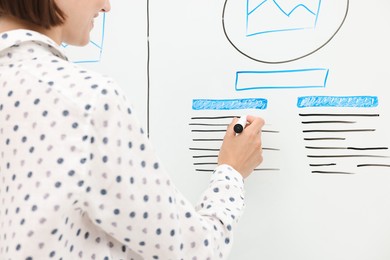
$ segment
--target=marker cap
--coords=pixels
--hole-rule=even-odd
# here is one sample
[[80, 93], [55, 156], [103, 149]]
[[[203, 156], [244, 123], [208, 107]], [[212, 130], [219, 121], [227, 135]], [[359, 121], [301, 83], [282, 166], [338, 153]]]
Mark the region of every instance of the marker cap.
[[240, 124], [236, 124], [235, 123], [234, 128], [235, 133], [241, 133], [244, 129], [244, 127]]
[[243, 116], [240, 117], [240, 118], [234, 126], [234, 128], [233, 128], [235, 132], [235, 133], [239, 134], [239, 133], [243, 132], [244, 129], [247, 123], [247, 116], [245, 115]]

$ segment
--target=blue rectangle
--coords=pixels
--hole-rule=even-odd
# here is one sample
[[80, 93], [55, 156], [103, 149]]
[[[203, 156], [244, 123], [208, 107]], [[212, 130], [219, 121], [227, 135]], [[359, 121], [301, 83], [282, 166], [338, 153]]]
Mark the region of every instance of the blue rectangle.
[[304, 97], [299, 97], [297, 104], [298, 108], [317, 107], [344, 107], [365, 108], [372, 108], [378, 106], [378, 97], [374, 96], [306, 96]]
[[266, 110], [268, 102], [266, 99], [258, 98], [248, 98], [246, 99], [224, 99], [220, 100], [214, 99], [194, 99], [192, 105], [192, 110], [232, 110], [247, 109], [251, 109]]
[[292, 89], [315, 88], [325, 88], [329, 74], [329, 69], [323, 68], [306, 68], [308, 69], [285, 70], [257, 71], [237, 71], [236, 76], [235, 87], [236, 91], [263, 89]]

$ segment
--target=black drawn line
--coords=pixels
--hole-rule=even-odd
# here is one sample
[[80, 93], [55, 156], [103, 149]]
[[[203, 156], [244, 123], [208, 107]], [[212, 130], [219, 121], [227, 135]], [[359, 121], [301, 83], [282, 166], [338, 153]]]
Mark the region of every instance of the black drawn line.
[[265, 133], [279, 133], [279, 131], [275, 130], [264, 130], [264, 129], [260, 132]]
[[194, 165], [217, 165], [217, 163], [215, 162], [205, 162], [201, 163], [194, 163]]
[[191, 157], [195, 158], [193, 159], [208, 158], [216, 158], [219, 156], [217, 155], [196, 155]]
[[214, 124], [198, 123], [189, 123], [189, 125], [194, 126], [226, 126], [227, 128], [228, 124]]
[[298, 115], [303, 117], [310, 116], [330, 116], [328, 117], [335, 116], [339, 116], [358, 117], [378, 117], [381, 115], [377, 114], [333, 114], [335, 113], [325, 114], [318, 113], [316, 114], [309, 114], [301, 113]]
[[202, 169], [195, 169], [195, 171], [202, 172], [214, 172], [214, 170]]
[[209, 130], [205, 130], [195, 129], [196, 130], [191, 130], [191, 132], [226, 132], [226, 128], [225, 130], [212, 130], [214, 129]]
[[280, 171], [280, 169], [278, 168], [261, 168], [257, 169], [254, 169], [254, 171]]
[[303, 130], [303, 133], [328, 133], [335, 132], [333, 133], [344, 132], [372, 132], [377, 130], [375, 129], [343, 129], [339, 130]]
[[358, 157], [362, 158], [366, 157], [371, 158], [389, 158], [388, 156], [372, 155], [307, 155], [307, 157], [312, 158], [355, 158], [353, 157], [360, 158]]
[[309, 164], [309, 166], [315, 167], [330, 166], [335, 166], [338, 164], [334, 163], [331, 163], [327, 164]]
[[200, 151], [218, 151], [221, 149], [207, 148], [189, 148], [189, 150]]
[[312, 149], [329, 150], [329, 149], [332, 150], [388, 150], [388, 147], [320, 147], [310, 146], [306, 146], [304, 147], [308, 149]]
[[309, 141], [314, 141], [329, 140], [346, 140], [346, 138], [336, 137], [321, 137], [319, 138], [304, 138], [304, 140]]
[[332, 121], [328, 120], [330, 121], [303, 121], [300, 123], [305, 124], [329, 124], [327, 123], [331, 124], [335, 123], [336, 124], [340, 123], [341, 124], [353, 124], [357, 122], [355, 121]]
[[354, 173], [348, 172], [336, 171], [312, 171], [312, 173], [327, 174], [356, 174]]
[[213, 117], [193, 117], [190, 119], [195, 120], [201, 120], [216, 119], [231, 119], [237, 117], [237, 118], [240, 116], [217, 116]]
[[273, 148], [263, 147], [262, 150], [266, 150], [275, 151], [280, 151], [280, 149], [278, 148]]
[[360, 164], [358, 165], [356, 166], [358, 167], [390, 167], [390, 164]]

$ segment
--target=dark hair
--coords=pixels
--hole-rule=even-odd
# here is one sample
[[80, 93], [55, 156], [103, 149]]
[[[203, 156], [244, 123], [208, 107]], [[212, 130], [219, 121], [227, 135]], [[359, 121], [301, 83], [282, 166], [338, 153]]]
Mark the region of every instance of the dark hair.
[[55, 0], [0, 0], [0, 15], [9, 15], [39, 26], [48, 29], [55, 26], [60, 25], [64, 22], [65, 16], [61, 9], [56, 5]]

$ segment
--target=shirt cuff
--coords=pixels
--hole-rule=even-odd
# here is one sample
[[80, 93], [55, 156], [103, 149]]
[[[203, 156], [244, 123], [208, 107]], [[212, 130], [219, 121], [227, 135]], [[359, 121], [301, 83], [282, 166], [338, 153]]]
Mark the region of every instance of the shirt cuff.
[[231, 166], [226, 164], [223, 164], [216, 167], [211, 177], [210, 183], [211, 183], [219, 181], [226, 181], [226, 180], [230, 181], [234, 181], [238, 188], [239, 187], [242, 191], [244, 188], [244, 179], [241, 174], [232, 167]]

